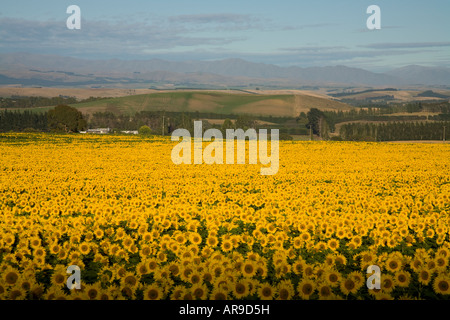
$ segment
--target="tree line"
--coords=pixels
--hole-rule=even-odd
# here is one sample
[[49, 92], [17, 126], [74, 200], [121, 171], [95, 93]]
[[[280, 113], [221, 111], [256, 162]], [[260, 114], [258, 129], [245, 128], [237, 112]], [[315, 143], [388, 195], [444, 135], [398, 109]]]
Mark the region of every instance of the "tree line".
[[340, 135], [342, 139], [353, 141], [388, 141], [411, 140], [444, 140], [444, 130], [445, 132], [445, 139], [447, 142], [450, 138], [450, 121], [438, 121], [434, 122], [400, 122], [378, 123], [350, 123], [342, 125], [340, 129]]
[[75, 97], [64, 96], [52, 97], [46, 97], [20, 96], [11, 96], [10, 98], [4, 97], [0, 97], [0, 108], [6, 108], [10, 109], [21, 108], [29, 108], [44, 107], [62, 105], [66, 105], [86, 102], [97, 101], [95, 100], [106, 99], [99, 97], [90, 97], [86, 99], [77, 100]]
[[10, 131], [21, 132], [31, 132], [35, 131], [44, 132], [64, 132], [68, 133], [73, 132], [78, 132], [86, 129], [87, 123], [82, 114], [82, 113], [75, 108], [65, 105], [59, 105], [47, 112], [41, 113], [36, 113], [26, 110], [22, 112], [16, 110], [12, 111], [8, 110], [4, 110], [0, 111], [0, 132], [6, 132]]
[[[83, 131], [89, 128], [109, 128], [116, 131], [136, 130], [144, 126], [148, 127], [153, 134], [169, 134], [178, 128], [188, 129], [193, 136], [194, 130], [193, 121], [199, 119], [200, 113], [169, 112], [161, 111], [144, 111], [138, 112], [131, 116], [122, 114], [117, 115], [111, 112], [97, 112], [90, 115], [84, 115], [76, 108], [65, 105], [59, 105], [47, 112], [39, 113], [35, 113], [30, 111], [6, 110], [0, 111], [0, 132], [12, 131], [75, 132]], [[252, 117], [248, 115], [238, 115], [234, 122], [227, 118], [224, 121], [222, 125], [205, 123], [204, 121], [203, 129], [216, 128], [222, 130], [224, 134], [226, 129], [230, 129], [241, 128], [245, 130], [249, 128], [256, 128], [256, 120]]]
[[0, 113], [0, 132], [15, 131], [48, 131], [48, 121], [46, 113], [34, 113], [29, 111], [25, 111], [21, 112], [17, 111], [2, 110]]

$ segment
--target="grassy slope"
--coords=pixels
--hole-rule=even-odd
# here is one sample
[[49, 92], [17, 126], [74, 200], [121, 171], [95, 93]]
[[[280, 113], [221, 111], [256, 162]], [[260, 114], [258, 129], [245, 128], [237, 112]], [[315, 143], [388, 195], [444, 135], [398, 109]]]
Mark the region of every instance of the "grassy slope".
[[245, 113], [259, 115], [296, 116], [302, 111], [306, 112], [312, 107], [328, 109], [350, 109], [348, 105], [332, 100], [304, 95], [272, 94], [263, 94], [259, 95], [249, 94], [242, 94], [215, 92], [202, 92], [191, 91], [187, 92], [168, 92], [130, 96], [108, 99], [86, 103], [72, 105], [86, 113], [92, 113], [98, 111], [108, 111], [132, 114], [136, 112], [145, 110], [152, 111], [162, 110], [171, 111], [193, 111], [210, 112], [226, 114], [235, 113]]

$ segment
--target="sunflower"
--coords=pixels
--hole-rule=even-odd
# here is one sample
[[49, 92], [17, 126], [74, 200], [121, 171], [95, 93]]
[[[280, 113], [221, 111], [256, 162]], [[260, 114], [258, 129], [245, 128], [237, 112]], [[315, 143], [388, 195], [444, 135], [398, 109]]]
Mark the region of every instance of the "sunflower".
[[194, 300], [194, 296], [193, 296], [191, 291], [190, 288], [184, 288], [181, 294], [181, 300]]
[[90, 247], [89, 243], [85, 242], [82, 242], [79, 246], [79, 248], [78, 246], [80, 252], [82, 253], [80, 254], [86, 255], [91, 251], [91, 247]]
[[355, 282], [352, 278], [349, 277], [343, 278], [340, 283], [340, 287], [341, 291], [344, 295], [353, 294], [354, 294], [357, 292], [358, 288], [357, 284]]
[[450, 251], [449, 249], [445, 247], [441, 247], [436, 253], [437, 256], [442, 256], [448, 258], [450, 257]]
[[307, 264], [305, 264], [303, 268], [303, 277], [308, 278], [312, 277], [314, 274], [314, 269], [313, 265]]
[[130, 288], [129, 286], [124, 286], [120, 288], [120, 292], [122, 297], [126, 299], [132, 299], [132, 298], [134, 294], [135, 293], [134, 288]]
[[99, 293], [98, 300], [112, 300], [112, 298], [109, 292], [110, 291], [105, 290], [101, 290]]
[[190, 283], [194, 285], [202, 282], [202, 277], [200, 273], [196, 271], [194, 271], [189, 275], [188, 279]]
[[375, 295], [376, 300], [394, 300], [394, 299], [389, 293], [381, 292]]
[[9, 300], [24, 300], [26, 297], [26, 291], [19, 287], [14, 287], [9, 291], [8, 296]]
[[58, 253], [58, 255], [57, 255], [59, 260], [64, 260], [68, 258], [68, 251], [62, 248], [61, 248]]
[[195, 283], [190, 289], [194, 298], [195, 299], [206, 300], [208, 296], [208, 290], [206, 286], [202, 284], [198, 283]]
[[149, 270], [149, 272], [154, 272], [158, 267], [158, 262], [154, 259], [150, 259], [146, 262]]
[[435, 233], [434, 229], [427, 229], [425, 237], [426, 236], [428, 238], [433, 238], [435, 234]]
[[299, 275], [303, 273], [304, 260], [299, 260], [295, 262], [294, 263], [292, 267], [293, 272], [297, 275]]
[[332, 287], [338, 286], [341, 278], [341, 276], [339, 272], [332, 269], [329, 269], [324, 273], [323, 278], [328, 285]]
[[44, 296], [44, 299], [47, 300], [66, 300], [70, 297], [68, 296], [67, 296], [61, 288], [57, 287], [50, 287], [49, 289]]
[[332, 288], [326, 283], [322, 283], [317, 286], [317, 290], [319, 295], [319, 300], [328, 300], [333, 299], [334, 295], [332, 291]]
[[391, 257], [386, 261], [385, 266], [386, 270], [394, 273], [400, 270], [402, 265], [400, 261], [396, 258], [395, 257]]
[[354, 281], [356, 286], [356, 290], [357, 290], [362, 287], [365, 283], [365, 279], [363, 275], [359, 272], [357, 271], [353, 271], [347, 276], [350, 278]]
[[302, 232], [299, 237], [300, 237], [302, 241], [306, 243], [310, 241], [311, 240], [311, 236], [309, 232]]
[[417, 257], [416, 257], [410, 262], [410, 266], [413, 271], [417, 272], [423, 268], [424, 266], [424, 261], [421, 259]]
[[249, 290], [248, 285], [245, 281], [239, 281], [237, 282], [232, 284], [231, 287], [231, 291], [232, 293], [236, 299], [240, 299], [243, 298], [249, 294]]
[[140, 276], [148, 274], [150, 271], [148, 267], [147, 261], [143, 260], [145, 261], [142, 261], [136, 265], [135, 271], [138, 276]]
[[[395, 283], [394, 277], [390, 275], [386, 274], [381, 277], [381, 283], [380, 283], [382, 291], [385, 292], [389, 293], [390, 292], [394, 289]], [[371, 289], [374, 290], [376, 289]]]
[[299, 249], [301, 248], [303, 244], [303, 239], [302, 241], [301, 237], [297, 236], [298, 237], [293, 238], [292, 243], [293, 241], [293, 246], [295, 249]]
[[97, 239], [102, 239], [104, 235], [104, 231], [102, 229], [98, 228], [94, 230], [94, 234]]
[[38, 247], [34, 249], [34, 254], [33, 252], [34, 258], [40, 258], [44, 259], [46, 255], [46, 251], [42, 247]]
[[324, 262], [326, 266], [331, 267], [334, 265], [334, 255], [332, 254], [327, 254], [326, 258], [325, 256], [325, 260]]
[[256, 268], [254, 262], [250, 260], [242, 264], [241, 271], [244, 277], [251, 277], [255, 275], [256, 273]]
[[101, 288], [99, 284], [95, 283], [97, 284], [87, 284], [84, 290], [84, 294], [86, 298], [86, 300], [98, 300], [100, 297], [101, 292]]
[[208, 283], [212, 283], [214, 280], [213, 274], [208, 270], [204, 270], [202, 273], [202, 278], [204, 282]]
[[215, 287], [212, 291], [210, 297], [211, 300], [227, 300], [228, 295], [228, 291], [223, 288], [219, 287]]
[[410, 277], [411, 279], [410, 273], [405, 271], [400, 271], [395, 274], [395, 284], [400, 287], [408, 287], [410, 282]]
[[54, 286], [60, 286], [65, 285], [66, 279], [66, 273], [61, 271], [55, 271], [52, 276], [51, 279], [51, 284]]
[[162, 299], [163, 295], [161, 288], [155, 284], [154, 284], [144, 287], [143, 294], [143, 299], [146, 300], [158, 300]]
[[339, 241], [338, 241], [335, 239], [332, 239], [328, 240], [327, 244], [327, 248], [333, 251], [337, 250], [339, 247]]
[[448, 265], [448, 261], [449, 261], [448, 257], [442, 256], [444, 255], [440, 255], [436, 257], [435, 256], [434, 261], [436, 265], [436, 270], [438, 271], [442, 271], [446, 270], [446, 269]]
[[446, 295], [450, 294], [450, 280], [449, 275], [445, 273], [441, 273], [434, 279], [433, 286], [434, 291], [439, 294]]
[[183, 294], [184, 287], [180, 285], [178, 285], [173, 288], [171, 293], [170, 296], [170, 300], [180, 300], [181, 298], [182, 292]]
[[437, 270], [436, 262], [434, 258], [433, 260], [429, 260], [426, 264], [427, 269], [431, 272], [436, 272]]
[[315, 285], [313, 281], [308, 279], [303, 279], [297, 286], [297, 290], [300, 297], [304, 300], [308, 300], [315, 290]]
[[217, 237], [213, 236], [210, 235], [207, 239], [206, 242], [209, 247], [213, 248], [217, 246], [218, 242], [218, 241]]
[[267, 283], [263, 283], [261, 284], [260, 284], [258, 289], [257, 291], [258, 297], [262, 300], [272, 300], [274, 297], [276, 293], [276, 288], [275, 288], [271, 285]]
[[376, 255], [369, 251], [364, 251], [359, 254], [360, 258], [361, 256], [361, 260], [360, 264], [362, 269], [368, 269], [366, 268], [370, 265], [373, 265], [376, 259]]
[[115, 279], [121, 279], [127, 274], [127, 270], [123, 267], [122, 266], [118, 267], [115, 271], [114, 269], [114, 275]]
[[295, 292], [294, 287], [291, 281], [289, 280], [282, 280], [277, 286], [277, 291], [278, 293], [277, 300], [289, 300], [294, 296]]
[[267, 276], [267, 266], [263, 263], [258, 262], [256, 268], [255, 276], [261, 277], [264, 278]]
[[38, 284], [35, 284], [30, 288], [29, 293], [30, 299], [34, 300], [38, 300], [42, 297], [44, 292], [44, 288], [42, 285]]
[[335, 256], [335, 264], [338, 265], [345, 265], [347, 264], [347, 260], [345, 256], [341, 254], [339, 254]]
[[131, 272], [127, 272], [121, 279], [121, 286], [124, 287], [126, 286], [131, 288], [136, 289], [139, 284], [139, 279], [135, 274]]
[[31, 238], [29, 244], [30, 242], [30, 246], [34, 249], [37, 248], [41, 246], [41, 239], [37, 237], [35, 237], [35, 236]]
[[178, 276], [180, 273], [180, 268], [178, 264], [174, 262], [173, 262], [169, 265], [168, 269], [173, 276]]
[[34, 280], [30, 280], [23, 278], [25, 277], [23, 274], [22, 276], [17, 283], [19, 286], [21, 288], [26, 291], [29, 291], [34, 284]]
[[194, 270], [191, 266], [187, 265], [188, 266], [184, 266], [181, 271], [180, 274], [181, 279], [188, 282], [189, 280], [190, 282], [190, 276], [194, 271]]
[[221, 250], [224, 252], [228, 252], [232, 250], [233, 249], [233, 245], [231, 241], [232, 240], [224, 240], [221, 245]]
[[2, 273], [3, 283], [8, 286], [12, 286], [15, 285], [19, 278], [20, 273], [15, 269], [11, 267], [7, 267]]
[[417, 275], [418, 273], [418, 280], [421, 284], [426, 285], [428, 285], [431, 279], [432, 274], [430, 272], [427, 268], [423, 268], [423, 269], [418, 270]]
[[180, 233], [175, 236], [175, 241], [180, 245], [184, 245], [188, 239], [181, 233]]

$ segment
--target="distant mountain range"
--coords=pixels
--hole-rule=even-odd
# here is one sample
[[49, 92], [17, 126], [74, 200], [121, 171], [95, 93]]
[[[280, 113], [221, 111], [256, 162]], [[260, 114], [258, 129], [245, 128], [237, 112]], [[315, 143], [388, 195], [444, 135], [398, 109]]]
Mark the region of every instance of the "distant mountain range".
[[161, 84], [219, 86], [246, 86], [250, 85], [273, 86], [337, 85], [380, 86], [407, 86], [411, 85], [440, 86], [450, 86], [450, 68], [427, 67], [414, 65], [403, 67], [383, 73], [377, 73], [358, 68], [342, 66], [309, 67], [305, 68], [295, 66], [289, 67], [284, 67], [268, 64], [250, 62], [240, 59], [229, 59], [214, 61], [187, 61], [177, 62], [158, 59], [144, 60], [120, 60], [116, 59], [102, 60], [90, 60], [52, 55], [44, 55], [24, 53], [15, 53], [11, 54], [0, 54], [0, 85], [10, 85], [14, 84], [52, 86], [100, 86], [134, 84], [151, 85], [152, 83]]

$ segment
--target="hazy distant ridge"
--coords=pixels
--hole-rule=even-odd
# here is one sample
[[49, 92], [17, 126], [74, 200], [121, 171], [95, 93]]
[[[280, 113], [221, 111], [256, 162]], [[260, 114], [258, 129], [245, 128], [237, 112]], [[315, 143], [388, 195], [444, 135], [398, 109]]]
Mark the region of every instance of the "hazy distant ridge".
[[[104, 77], [111, 77], [110, 81], [114, 81], [114, 78], [125, 77], [130, 79], [137, 78], [162, 81], [180, 77], [185, 81], [209, 83], [208, 81], [239, 81], [235, 78], [260, 79], [262, 83], [272, 80], [285, 80], [291, 83], [305, 84], [309, 83], [314, 84], [338, 83], [376, 86], [427, 85], [450, 85], [450, 68], [444, 68], [413, 66], [408, 66], [383, 73], [375, 73], [363, 69], [340, 66], [311, 67], [305, 68], [295, 66], [289, 67], [284, 67], [268, 64], [250, 62], [240, 59], [229, 59], [214, 61], [187, 61], [177, 62], [158, 59], [144, 60], [120, 60], [116, 59], [102, 60], [89, 60], [49, 55], [43, 55], [23, 53], [13, 54], [0, 54], [0, 74], [13, 78], [26, 79], [26, 70], [74, 72], [79, 77], [85, 77], [87, 82], [97, 83], [104, 80]], [[47, 81], [65, 81], [56, 79], [49, 79], [39, 74], [33, 73], [33, 79], [37, 76]], [[2, 82], [8, 81], [4, 77]]]

